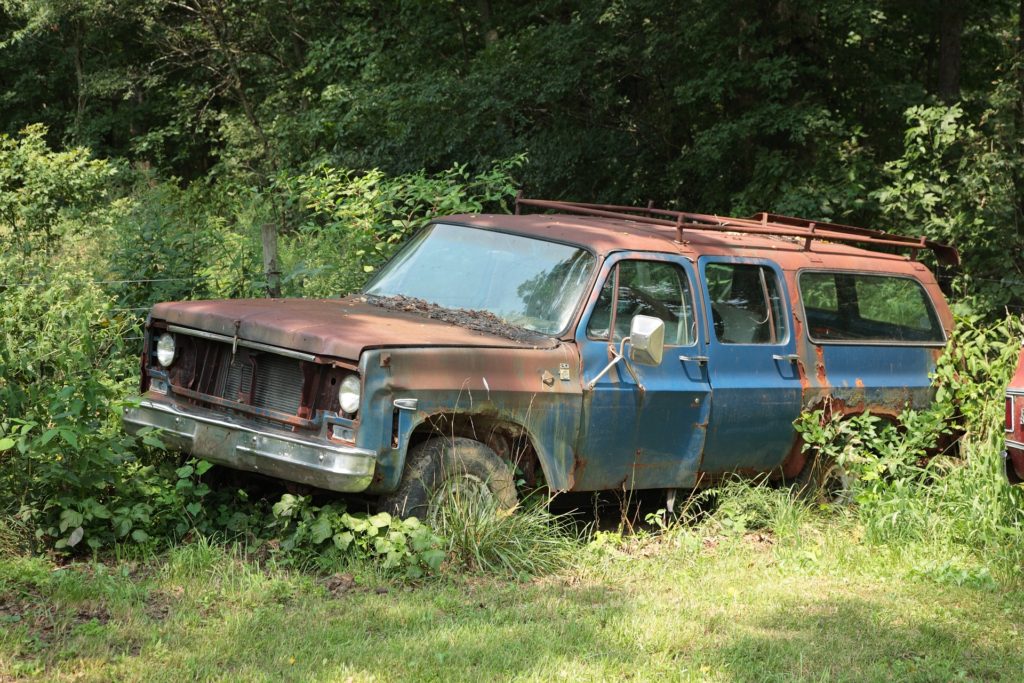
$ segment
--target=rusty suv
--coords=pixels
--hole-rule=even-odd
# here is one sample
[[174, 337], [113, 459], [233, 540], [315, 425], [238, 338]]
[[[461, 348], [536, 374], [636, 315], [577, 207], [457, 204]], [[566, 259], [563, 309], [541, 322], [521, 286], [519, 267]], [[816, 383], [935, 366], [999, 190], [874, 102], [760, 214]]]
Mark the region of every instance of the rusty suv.
[[399, 515], [424, 514], [437, 491], [466, 488], [490, 495], [508, 507], [516, 502], [516, 479], [543, 480], [552, 491], [694, 488], [734, 472], [806, 479], [813, 468], [801, 448], [792, 423], [804, 408], [892, 414], [930, 401], [929, 375], [951, 332], [952, 316], [934, 275], [917, 257], [931, 251], [941, 263], [956, 263], [956, 250], [922, 239], [767, 214], [741, 219], [657, 209], [518, 199], [515, 215], [456, 215], [438, 218], [412, 238], [360, 293], [334, 300], [276, 299], [173, 302], [155, 305], [148, 320], [142, 362], [141, 399], [123, 415], [129, 431], [158, 427], [167, 443], [218, 464], [330, 490], [378, 495], [381, 507]]

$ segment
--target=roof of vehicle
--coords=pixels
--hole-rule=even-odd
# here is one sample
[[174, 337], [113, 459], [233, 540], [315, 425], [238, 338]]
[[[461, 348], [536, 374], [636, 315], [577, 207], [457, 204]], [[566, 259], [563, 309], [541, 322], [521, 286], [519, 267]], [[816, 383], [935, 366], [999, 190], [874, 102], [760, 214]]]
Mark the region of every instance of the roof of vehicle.
[[726, 255], [753, 258], [770, 258], [786, 270], [810, 267], [824, 267], [912, 274], [919, 278], [930, 271], [922, 264], [906, 255], [865, 249], [847, 244], [825, 240], [782, 235], [751, 234], [742, 232], [683, 229], [683, 242], [678, 241], [676, 229], [623, 218], [611, 218], [561, 214], [508, 215], [504, 214], [460, 214], [437, 218], [437, 222], [453, 223], [573, 244], [588, 248], [601, 256], [622, 250], [678, 253], [695, 258], [704, 255]]

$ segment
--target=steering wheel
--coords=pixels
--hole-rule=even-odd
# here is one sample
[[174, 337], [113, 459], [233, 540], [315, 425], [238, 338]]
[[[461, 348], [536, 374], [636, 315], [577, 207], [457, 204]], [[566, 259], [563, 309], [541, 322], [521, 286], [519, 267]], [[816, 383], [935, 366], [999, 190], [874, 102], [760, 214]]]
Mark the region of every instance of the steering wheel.
[[[676, 320], [677, 317], [665, 303], [655, 299], [645, 292], [627, 285], [622, 285], [622, 289], [625, 289], [629, 294], [629, 299], [639, 301], [645, 306], [652, 310], [652, 312], [666, 322]], [[630, 320], [634, 316], [643, 312], [643, 307], [640, 307], [631, 313]]]

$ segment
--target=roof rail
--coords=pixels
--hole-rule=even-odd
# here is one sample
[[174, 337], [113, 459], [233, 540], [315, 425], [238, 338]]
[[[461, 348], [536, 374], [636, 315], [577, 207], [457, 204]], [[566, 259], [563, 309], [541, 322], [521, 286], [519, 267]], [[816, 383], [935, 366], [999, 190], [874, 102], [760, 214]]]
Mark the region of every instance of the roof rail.
[[516, 197], [515, 214], [520, 214], [522, 207], [631, 221], [675, 229], [677, 241], [683, 242], [684, 230], [731, 232], [783, 236], [805, 239], [804, 249], [809, 249], [813, 240], [856, 243], [868, 246], [909, 249], [913, 259], [922, 248], [932, 251], [940, 263], [959, 266], [960, 260], [957, 248], [920, 237], [915, 238], [869, 229], [761, 212], [750, 218], [737, 218], [656, 208], [651, 204], [641, 207], [524, 198], [521, 193]]

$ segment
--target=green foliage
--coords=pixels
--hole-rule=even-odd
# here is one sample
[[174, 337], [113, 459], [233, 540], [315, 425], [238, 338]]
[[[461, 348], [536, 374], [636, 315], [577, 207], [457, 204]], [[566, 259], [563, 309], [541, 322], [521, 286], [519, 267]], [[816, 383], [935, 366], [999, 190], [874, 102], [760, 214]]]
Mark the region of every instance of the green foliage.
[[[812, 456], [837, 461], [851, 474], [858, 514], [870, 539], [876, 542], [927, 542], [945, 544], [985, 557], [1004, 572], [1018, 575], [1024, 563], [1024, 490], [1007, 485], [1001, 453], [1002, 427], [1002, 395], [1020, 350], [1021, 322], [1013, 317], [987, 328], [976, 318], [960, 318], [954, 337], [935, 370], [936, 403], [926, 411], [904, 410], [896, 424], [868, 414], [846, 417], [821, 411], [804, 414], [795, 424]], [[953, 452], [936, 454], [938, 446], [951, 431], [959, 437], [958, 460]], [[932, 568], [946, 580], [957, 580], [956, 568]], [[962, 581], [984, 580], [967, 574]]]
[[761, 531], [790, 536], [798, 535], [800, 526], [807, 521], [809, 514], [806, 504], [790, 495], [789, 491], [772, 487], [763, 482], [754, 482], [735, 478], [724, 482], [721, 486], [702, 491], [687, 501], [680, 512], [679, 519], [689, 525], [699, 524], [707, 531], [728, 535], [742, 535], [752, 531]]
[[401, 573], [408, 578], [417, 578], [439, 569], [444, 558], [441, 539], [415, 518], [400, 520], [384, 512], [373, 515], [347, 512], [343, 503], [334, 503], [320, 506], [312, 505], [310, 497], [285, 494], [272, 507], [273, 523], [281, 540], [281, 550], [295, 559], [309, 561], [324, 567], [354, 558], [377, 560], [383, 570]]
[[438, 534], [444, 539], [447, 556], [454, 567], [518, 577], [547, 574], [570, 564], [572, 551], [578, 547], [579, 536], [568, 517], [550, 514], [543, 504], [529, 503], [510, 510], [500, 510], [492, 497], [465, 495], [456, 490], [443, 490], [434, 500], [438, 512], [432, 518]]
[[1013, 146], [1014, 142], [998, 124], [1006, 105], [994, 101], [993, 107], [985, 111], [977, 122], [971, 120], [960, 105], [911, 107], [906, 113], [907, 125], [902, 156], [885, 165], [886, 183], [873, 192], [885, 217], [908, 234], [924, 234], [932, 238], [959, 246], [964, 260], [956, 285], [975, 312], [989, 315], [1002, 306], [1024, 300], [1024, 291], [1021, 235], [1016, 225], [1019, 217], [1019, 182], [1024, 166]]
[[[119, 176], [118, 164], [92, 158], [89, 149], [73, 148], [62, 151], [51, 150], [45, 138], [47, 131], [41, 124], [26, 127], [16, 138], [0, 134], [0, 247], [8, 258], [17, 258], [30, 263], [57, 255], [66, 261], [82, 263], [88, 261], [88, 252], [96, 247], [82, 239], [83, 234], [94, 234], [100, 228], [109, 224], [124, 207], [112, 200]], [[9, 278], [15, 273], [8, 270], [0, 278]], [[24, 267], [15, 272], [24, 273]]]
[[516, 190], [511, 174], [524, 163], [524, 157], [518, 156], [495, 164], [482, 173], [472, 175], [463, 164], [431, 176], [421, 172], [390, 178], [377, 169], [362, 173], [320, 165], [311, 172], [283, 177], [277, 187], [287, 200], [302, 203], [303, 219], [297, 230], [285, 236], [282, 247], [286, 289], [294, 293], [314, 297], [331, 297], [359, 289], [373, 272], [385, 262], [402, 242], [436, 216], [463, 213], [479, 213], [485, 210], [507, 211]]
[[936, 400], [939, 405], [948, 405], [955, 422], [961, 429], [972, 428], [982, 434], [995, 429], [995, 421], [1001, 419], [993, 413], [993, 406], [1002, 395], [1015, 369], [1024, 334], [1024, 320], [1015, 316], [1007, 316], [995, 323], [988, 323], [980, 314], [957, 316], [954, 335], [937, 365], [933, 378], [936, 391]]
[[148, 526], [153, 510], [145, 490], [148, 466], [138, 457], [147, 453], [120, 431], [115, 408], [127, 391], [126, 379], [132, 366], [125, 352], [125, 337], [130, 336], [135, 323], [114, 312], [112, 301], [95, 286], [83, 285], [74, 275], [55, 271], [48, 282], [37, 279], [8, 288], [0, 300], [0, 429], [0, 487], [12, 494], [7, 503], [14, 506], [20, 520], [31, 525], [39, 539], [63, 549], [82, 542], [94, 549]]

